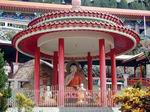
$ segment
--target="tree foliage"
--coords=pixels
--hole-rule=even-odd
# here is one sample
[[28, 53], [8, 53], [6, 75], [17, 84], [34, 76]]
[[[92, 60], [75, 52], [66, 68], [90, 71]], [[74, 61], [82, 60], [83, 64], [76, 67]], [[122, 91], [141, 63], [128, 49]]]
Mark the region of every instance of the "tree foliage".
[[128, 4], [126, 0], [121, 0], [118, 4], [118, 8], [127, 9], [128, 9]]
[[82, 0], [81, 3], [83, 6], [92, 6], [94, 4], [89, 0]]
[[43, 0], [29, 0], [32, 2], [43, 2]]
[[5, 62], [3, 56], [4, 54], [0, 52], [0, 95], [1, 93], [0, 100], [0, 108], [1, 112], [5, 112], [6, 111], [8, 106], [7, 103], [7, 97], [8, 99], [11, 95], [11, 90], [8, 86], [7, 88], [6, 82], [7, 84], [7, 75], [5, 73], [5, 69], [4, 68]]
[[144, 0], [143, 2], [148, 10], [150, 10], [150, 0]]
[[[127, 8], [138, 10], [150, 10], [150, 0], [135, 0], [131, 3], [129, 3], [128, 5], [127, 0], [120, 0], [120, 1], [118, 4], [116, 0], [81, 0], [83, 6], [92, 6], [101, 7], [116, 8], [129, 9]], [[61, 4], [63, 3], [67, 4], [71, 4], [71, 0], [21, 0], [24, 1], [36, 2], [47, 3]]]
[[146, 8], [144, 3], [136, 1], [135, 1], [131, 3], [130, 2], [129, 8], [132, 9], [136, 9], [145, 10]]
[[99, 7], [109, 7], [110, 5], [109, 0], [94, 0], [93, 5]]
[[117, 3], [116, 0], [109, 0], [109, 7], [112, 8], [116, 8], [117, 7]]

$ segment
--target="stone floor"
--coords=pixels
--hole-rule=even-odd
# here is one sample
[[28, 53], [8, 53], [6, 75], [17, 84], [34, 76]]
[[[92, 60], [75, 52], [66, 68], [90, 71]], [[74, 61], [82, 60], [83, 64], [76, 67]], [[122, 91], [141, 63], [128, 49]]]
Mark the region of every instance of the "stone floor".
[[91, 107], [73, 107], [71, 108], [60, 108], [60, 111], [58, 112], [112, 112], [114, 111], [110, 108], [105, 108]]
[[[74, 107], [60, 108], [54, 108], [48, 107], [50, 108], [46, 107], [47, 108], [41, 107], [36, 107], [35, 109], [34, 107], [34, 112], [117, 112], [119, 111], [114, 111], [110, 108], [102, 108], [100, 107], [101, 108], [95, 107]], [[13, 110], [11, 107], [10, 110], [9, 108], [7, 112], [18, 112], [17, 109], [13, 108]]]

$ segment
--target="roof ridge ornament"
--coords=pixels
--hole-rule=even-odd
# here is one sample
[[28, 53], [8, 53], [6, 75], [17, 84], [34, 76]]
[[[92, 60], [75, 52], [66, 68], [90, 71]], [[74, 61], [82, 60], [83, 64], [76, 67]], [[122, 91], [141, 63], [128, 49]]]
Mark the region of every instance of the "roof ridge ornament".
[[72, 9], [75, 10], [80, 10], [81, 8], [80, 9], [81, 4], [81, 0], [72, 0]]

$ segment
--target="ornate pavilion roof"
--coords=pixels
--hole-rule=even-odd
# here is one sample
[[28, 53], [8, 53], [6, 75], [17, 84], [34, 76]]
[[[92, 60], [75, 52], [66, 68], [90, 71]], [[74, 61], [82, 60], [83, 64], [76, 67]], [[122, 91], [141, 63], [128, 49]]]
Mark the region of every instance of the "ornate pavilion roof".
[[[10, 12], [11, 11], [15, 13], [15, 12], [18, 13], [16, 12], [21, 12], [25, 14], [31, 14], [31, 12], [34, 16], [34, 12], [38, 12], [42, 13], [54, 11], [63, 9], [67, 10], [71, 8], [71, 6], [69, 5], [65, 5], [51, 4], [35, 3], [34, 2], [35, 7], [33, 9], [33, 3], [29, 2], [25, 2], [26, 6], [21, 3], [23, 2], [19, 1], [11, 1], [1, 0], [0, 2], [0, 6], [2, 10], [3, 11], [5, 12], [6, 11]], [[116, 15], [119, 17], [124, 17], [130, 19], [128, 18], [134, 19], [135, 17], [136, 21], [139, 17], [139, 19], [143, 19], [142, 15], [143, 16], [146, 16], [146, 20], [149, 21], [149, 16], [150, 18], [149, 13], [150, 15], [149, 11], [137, 10], [120, 9], [106, 8], [90, 7], [83, 7], [81, 8], [96, 10], [99, 12], [105, 12]], [[142, 21], [141, 24], [143, 24]]]
[[[30, 56], [34, 56], [34, 52], [36, 48], [36, 46], [44, 46], [43, 48], [41, 47], [41, 56], [48, 59], [53, 56], [53, 51], [57, 51], [56, 40], [55, 38], [52, 42], [51, 40], [55, 37], [61, 36], [64, 37], [69, 37], [77, 40], [72, 40], [68, 38], [66, 38], [67, 47], [65, 59], [69, 60], [72, 59], [80, 60], [82, 59], [86, 59], [86, 53], [89, 51], [87, 50], [91, 51], [94, 58], [97, 58], [98, 56], [96, 53], [98, 52], [97, 45], [95, 45], [100, 37], [105, 39], [106, 41], [106, 53], [109, 54], [110, 47], [114, 49], [117, 55], [121, 54], [130, 50], [131, 50], [139, 43], [140, 39], [137, 33], [136, 33], [132, 30], [125, 27], [124, 26], [122, 22], [118, 17], [91, 9], [87, 10], [86, 8], [75, 8], [73, 4], [73, 7], [69, 9], [50, 12], [30, 22], [27, 29], [20, 32], [13, 38], [13, 45], [21, 52], [25, 54]], [[86, 43], [83, 43], [83, 37], [87, 38], [86, 39]], [[77, 52], [72, 52], [71, 50], [76, 48]], [[75, 57], [71, 56], [75, 55]]]

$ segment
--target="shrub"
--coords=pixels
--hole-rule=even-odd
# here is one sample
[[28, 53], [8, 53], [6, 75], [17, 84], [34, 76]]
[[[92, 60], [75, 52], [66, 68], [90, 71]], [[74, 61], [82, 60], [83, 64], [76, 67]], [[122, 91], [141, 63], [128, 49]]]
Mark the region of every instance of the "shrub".
[[121, 106], [120, 110], [123, 112], [139, 112], [148, 111], [146, 112], [150, 111], [148, 110], [150, 106], [150, 90], [149, 88], [144, 90], [143, 88], [143, 90], [138, 88], [128, 87], [130, 88], [127, 88], [123, 90], [118, 94], [114, 97], [114, 102], [117, 104], [119, 104], [120, 102]]
[[2, 52], [1, 54], [1, 49], [0, 52], [0, 112], [5, 112], [6, 111], [8, 107], [7, 100], [11, 95], [11, 89], [7, 86], [6, 82], [7, 83], [8, 78], [5, 72], [4, 66], [5, 64], [4, 57], [3, 59], [4, 54]]
[[21, 112], [23, 108], [24, 108], [26, 112], [29, 112], [29, 109], [31, 111], [34, 106], [34, 104], [32, 100], [31, 99], [26, 97], [25, 95], [21, 93], [17, 93], [16, 96], [16, 101], [18, 109], [19, 112]]

